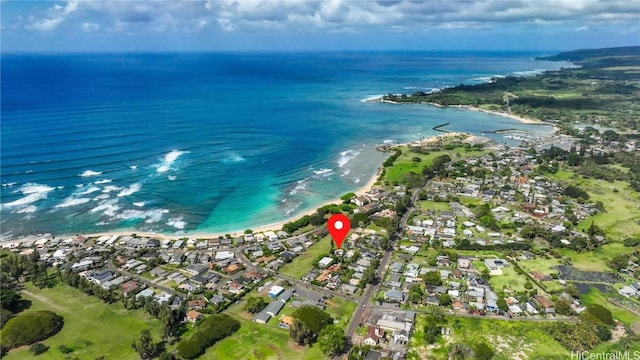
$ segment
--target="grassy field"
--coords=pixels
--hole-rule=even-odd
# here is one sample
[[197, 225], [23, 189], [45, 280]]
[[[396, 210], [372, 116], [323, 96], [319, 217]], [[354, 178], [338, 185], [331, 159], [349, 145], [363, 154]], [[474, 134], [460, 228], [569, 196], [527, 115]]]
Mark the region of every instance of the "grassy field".
[[590, 201], [602, 201], [607, 212], [587, 218], [578, 225], [579, 229], [586, 230], [590, 225], [592, 221], [604, 230], [608, 237], [615, 240], [621, 240], [633, 235], [640, 234], [640, 194], [628, 190], [628, 185], [624, 182], [617, 181], [610, 183], [603, 180], [589, 179], [581, 179], [573, 183], [581, 186], [588, 192], [591, 197]]
[[582, 296], [583, 301], [585, 305], [595, 304], [599, 304], [605, 307], [610, 310], [614, 318], [630, 326], [640, 321], [640, 316], [634, 314], [607, 301], [607, 295], [602, 294], [601, 292], [596, 289], [591, 288], [591, 292]]
[[612, 272], [613, 270], [607, 266], [607, 262], [616, 255], [630, 253], [635, 249], [629, 247], [625, 247], [622, 243], [616, 242], [607, 244], [606, 244], [591, 251], [580, 253], [567, 249], [558, 249], [558, 252], [562, 255], [568, 257], [572, 260], [574, 267], [580, 270], [589, 271], [595, 271]]
[[[423, 154], [410, 151], [407, 146], [401, 146], [398, 148], [402, 151], [402, 155], [399, 156], [391, 167], [387, 167], [385, 173], [384, 180], [392, 184], [395, 183], [402, 183], [408, 173], [413, 172], [417, 174], [421, 174], [423, 167], [432, 163], [433, 159], [441, 155], [449, 155], [453, 161], [471, 156], [477, 156], [483, 154], [483, 151], [469, 151], [467, 152], [461, 147], [448, 151], [432, 151], [427, 154]], [[419, 161], [414, 161], [414, 158], [421, 160]]]
[[[519, 261], [518, 263], [522, 269], [528, 272], [534, 271], [538, 271], [546, 275], [550, 275], [552, 273], [558, 273], [558, 270], [553, 267], [561, 264], [560, 259], [550, 258], [552, 259], [542, 258], [535, 258], [535, 259], [523, 261]], [[544, 286], [550, 291], [558, 290], [562, 290], [564, 287], [556, 280], [551, 281], [547, 281], [543, 282]]]
[[299, 256], [293, 259], [291, 263], [287, 264], [281, 268], [280, 273], [294, 277], [294, 278], [299, 279], [312, 269], [314, 266], [314, 262], [322, 255], [330, 255], [332, 240], [330, 236], [327, 236], [312, 245], [303, 253]]
[[[507, 288], [516, 291], [524, 291], [524, 284], [530, 279], [522, 274], [517, 273], [513, 266], [509, 266], [501, 269], [503, 273], [502, 275], [491, 276], [489, 280], [491, 287], [497, 291]], [[531, 282], [534, 288], [540, 288], [533, 282]], [[481, 272], [483, 269], [480, 269]]]
[[232, 336], [217, 343], [208, 350], [200, 359], [234, 360], [237, 359], [256, 360], [295, 359], [323, 359], [324, 357], [317, 344], [312, 347], [306, 347], [300, 346], [291, 341], [288, 332], [273, 326], [254, 323], [243, 318], [239, 318], [241, 325], [240, 330]]
[[447, 359], [447, 351], [450, 344], [461, 342], [472, 347], [479, 343], [483, 342], [490, 346], [495, 353], [494, 360], [537, 358], [552, 359], [567, 359], [570, 353], [552, 338], [547, 332], [544, 324], [528, 322], [491, 320], [476, 318], [464, 318], [448, 317], [446, 327], [451, 329], [450, 339], [440, 339], [435, 347], [427, 347], [423, 339], [424, 315], [418, 315], [416, 329], [411, 339], [408, 359]]
[[439, 202], [423, 200], [418, 202], [421, 204], [419, 205], [421, 210], [423, 211], [432, 210], [439, 210], [450, 211], [450, 207], [447, 202]]
[[332, 297], [326, 301], [327, 307], [326, 305], [325, 311], [335, 320], [340, 320], [340, 325], [346, 328], [356, 307], [356, 303], [351, 301], [346, 300], [338, 297]]
[[[133, 340], [139, 337], [140, 331], [145, 328], [150, 328], [157, 342], [159, 322], [149, 316], [141, 310], [125, 310], [121, 303], [111, 304], [105, 304], [97, 298], [88, 296], [76, 289], [63, 284], [59, 284], [52, 288], [38, 289], [28, 285], [26, 291], [30, 294], [23, 294], [24, 298], [32, 302], [31, 310], [51, 310], [64, 317], [64, 327], [59, 333], [42, 342], [50, 347], [46, 353], [39, 355], [37, 359], [64, 359], [65, 355], [58, 350], [59, 345], [66, 345], [75, 349], [69, 358], [92, 359], [103, 356], [107, 359], [139, 359], [139, 355], [130, 347]], [[11, 352], [3, 359], [33, 359], [33, 355], [25, 347]]]

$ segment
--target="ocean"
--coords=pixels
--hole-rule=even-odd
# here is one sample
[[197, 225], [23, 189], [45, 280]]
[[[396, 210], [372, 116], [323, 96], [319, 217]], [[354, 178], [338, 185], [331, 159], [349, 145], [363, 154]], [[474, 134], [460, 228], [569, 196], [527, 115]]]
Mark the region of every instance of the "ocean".
[[[431, 127], [449, 122], [448, 130], [475, 133], [509, 127], [543, 132], [545, 127], [527, 125], [502, 117], [454, 108], [443, 109], [425, 105], [393, 105], [364, 101], [377, 95], [431, 90], [464, 83], [480, 83], [496, 75], [527, 75], [568, 65], [564, 63], [533, 61], [534, 53], [507, 53], [352, 52], [346, 53], [200, 53], [123, 54], [1, 54], [1, 100], [0, 167], [1, 184], [0, 232], [5, 239], [42, 231], [59, 235], [120, 230], [134, 230], [173, 234], [201, 232], [222, 233], [242, 230], [287, 219], [358, 188], [369, 180], [387, 155], [374, 150], [378, 144], [404, 142], [436, 134]], [[502, 143], [507, 141], [499, 135], [487, 135]]]

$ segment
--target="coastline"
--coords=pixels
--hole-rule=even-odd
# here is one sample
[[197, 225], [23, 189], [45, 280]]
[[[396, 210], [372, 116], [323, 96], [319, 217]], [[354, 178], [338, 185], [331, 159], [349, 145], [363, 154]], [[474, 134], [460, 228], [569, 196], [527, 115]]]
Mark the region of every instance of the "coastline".
[[[444, 105], [432, 102], [418, 102], [418, 104], [424, 104], [439, 108], [458, 108], [473, 111], [485, 113], [493, 115], [500, 116], [515, 120], [519, 122], [524, 124], [539, 125], [543, 125], [552, 127], [554, 132], [558, 131], [557, 125], [538, 119], [531, 118], [527, 118], [517, 115], [509, 114], [499, 111], [488, 110], [480, 108], [475, 106], [469, 105]], [[385, 100], [381, 97], [364, 100], [370, 102], [375, 102], [398, 105], [402, 105], [403, 103], [389, 100]]]
[[[188, 232], [181, 234], [169, 234], [139, 231], [135, 229], [121, 229], [112, 231], [98, 232], [94, 233], [86, 232], [71, 234], [51, 234], [57, 237], [67, 237], [80, 235], [91, 238], [116, 235], [121, 236], [129, 236], [135, 233], [137, 236], [167, 240], [175, 240], [183, 238], [192, 238], [211, 239], [223, 236], [227, 233], [234, 237], [240, 236], [244, 234], [245, 229], [240, 229], [223, 233], [197, 232]], [[318, 205], [304, 210], [300, 213], [283, 220], [277, 222], [251, 227], [249, 228], [255, 233], [270, 231], [277, 231], [281, 230], [283, 225], [296, 220], [304, 216], [314, 214], [318, 208], [332, 204], [339, 204], [343, 201], [338, 197], [326, 201]], [[352, 192], [356, 194], [362, 194], [370, 191], [377, 181], [380, 171], [380, 166], [375, 174], [371, 176], [367, 182], [359, 188]], [[15, 244], [19, 244], [32, 237], [26, 237], [17, 239], [0, 239], [0, 244], [4, 245]]]

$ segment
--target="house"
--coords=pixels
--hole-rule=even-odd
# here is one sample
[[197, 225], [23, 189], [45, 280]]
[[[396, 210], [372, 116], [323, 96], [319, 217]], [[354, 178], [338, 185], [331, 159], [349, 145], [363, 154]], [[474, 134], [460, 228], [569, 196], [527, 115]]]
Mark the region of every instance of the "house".
[[550, 281], [552, 280], [551, 276], [544, 274], [538, 271], [532, 271], [531, 270], [530, 275], [538, 281]]
[[272, 316], [276, 316], [279, 312], [283, 308], [285, 303], [281, 301], [273, 301], [267, 305], [263, 311], [264, 312]]
[[404, 265], [400, 262], [393, 262], [391, 266], [391, 270], [395, 273], [399, 273], [402, 272]]
[[409, 335], [407, 331], [405, 330], [398, 330], [393, 332], [393, 339], [394, 343], [399, 344], [407, 344], [409, 341]]
[[544, 309], [545, 313], [550, 314], [554, 314], [555, 310], [551, 301], [540, 295], [535, 295], [534, 298]]
[[124, 283], [120, 285], [120, 289], [124, 296], [127, 297], [131, 294], [135, 293], [139, 288], [139, 286], [134, 280], [130, 280], [130, 281]]
[[206, 307], [206, 301], [202, 299], [198, 299], [196, 300], [192, 300], [187, 303], [187, 305], [188, 309], [195, 310], [200, 310]]
[[194, 310], [191, 310], [186, 313], [185, 322], [189, 322], [194, 323], [203, 316], [203, 314], [199, 312]]
[[368, 198], [362, 195], [361, 195], [352, 199], [352, 201], [356, 206], [361, 207], [365, 205], [369, 202]]
[[364, 343], [365, 344], [371, 346], [375, 346], [379, 344], [379, 343], [382, 339], [384, 335], [383, 331], [380, 327], [374, 326], [369, 325], [367, 328], [367, 333], [363, 341]]
[[319, 267], [321, 268], [325, 268], [332, 264], [334, 260], [333, 258], [329, 257], [323, 257], [318, 263]]
[[464, 307], [464, 303], [460, 300], [454, 300], [452, 303], [452, 308], [455, 310], [463, 310], [465, 306]]
[[391, 289], [393, 290], [388, 290], [384, 293], [384, 297], [385, 301], [396, 302], [404, 302], [405, 298], [404, 294], [402, 291]]
[[271, 317], [272, 316], [264, 312], [260, 312], [253, 317], [253, 321], [257, 323], [265, 324], [268, 322]]
[[458, 268], [463, 269], [469, 269], [471, 263], [469, 259], [459, 258], [457, 261]]
[[624, 286], [617, 292], [621, 295], [626, 297], [633, 296], [637, 296], [638, 294], [638, 292], [631, 286]]
[[276, 298], [283, 292], [284, 292], [284, 288], [280, 286], [276, 285], [272, 286], [268, 294], [268, 295], [271, 299], [275, 299]]

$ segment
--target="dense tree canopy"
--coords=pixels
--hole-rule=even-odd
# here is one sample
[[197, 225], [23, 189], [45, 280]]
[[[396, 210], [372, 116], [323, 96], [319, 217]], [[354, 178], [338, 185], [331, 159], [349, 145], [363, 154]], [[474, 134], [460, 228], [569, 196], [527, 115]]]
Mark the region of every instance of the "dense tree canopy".
[[61, 330], [64, 322], [62, 317], [50, 311], [27, 311], [16, 316], [8, 321], [0, 333], [0, 338], [3, 346], [10, 348], [31, 344], [48, 338]]

